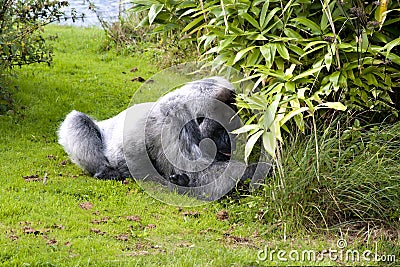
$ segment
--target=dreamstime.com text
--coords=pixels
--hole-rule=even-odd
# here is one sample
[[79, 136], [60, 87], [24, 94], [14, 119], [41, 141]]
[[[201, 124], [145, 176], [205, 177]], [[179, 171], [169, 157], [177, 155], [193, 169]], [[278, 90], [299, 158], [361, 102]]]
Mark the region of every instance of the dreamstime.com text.
[[347, 243], [345, 239], [339, 239], [337, 242], [337, 248], [332, 250], [332, 248], [320, 251], [312, 250], [291, 250], [289, 251], [281, 249], [272, 249], [267, 246], [258, 251], [257, 258], [260, 261], [272, 261], [288, 262], [292, 261], [303, 262], [321, 262], [327, 260], [345, 262], [386, 262], [391, 263], [396, 262], [396, 255], [379, 254], [378, 250], [376, 242], [374, 250], [368, 250], [346, 249]]

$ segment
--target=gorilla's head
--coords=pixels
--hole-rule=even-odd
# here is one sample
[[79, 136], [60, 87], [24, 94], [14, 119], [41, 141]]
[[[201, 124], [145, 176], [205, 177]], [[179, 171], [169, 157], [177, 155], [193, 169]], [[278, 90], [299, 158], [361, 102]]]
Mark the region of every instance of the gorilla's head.
[[226, 161], [230, 160], [232, 149], [234, 149], [234, 134], [229, 134], [228, 130], [223, 127], [220, 123], [214, 120], [209, 118], [200, 117], [196, 119], [198, 121], [201, 134], [201, 139], [211, 139], [215, 146], [216, 150], [214, 161]]
[[235, 134], [229, 133], [238, 128], [239, 128], [240, 120], [235, 114], [237, 113], [236, 100], [235, 102], [236, 94], [231, 84], [220, 77], [213, 77], [203, 81], [212, 81], [211, 85], [212, 85], [215, 95], [213, 96], [217, 101], [210, 102], [210, 106], [207, 107], [209, 117], [205, 116], [199, 116], [196, 118], [201, 134], [201, 140], [208, 139], [213, 142], [214, 149], [211, 149], [211, 153], [207, 153], [207, 147], [205, 150], [206, 154], [214, 155], [214, 161], [230, 161], [232, 152], [236, 148], [234, 147], [235, 141]]

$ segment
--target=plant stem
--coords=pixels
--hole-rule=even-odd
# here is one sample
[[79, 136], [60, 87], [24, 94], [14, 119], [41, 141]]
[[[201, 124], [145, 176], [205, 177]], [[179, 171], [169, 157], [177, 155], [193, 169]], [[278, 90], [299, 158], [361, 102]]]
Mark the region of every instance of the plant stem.
[[315, 145], [316, 161], [316, 173], [318, 182], [320, 182], [320, 178], [319, 175], [320, 171], [319, 160], [319, 150], [317, 134], [317, 128], [316, 124], [315, 117], [314, 113], [312, 113], [312, 119], [314, 134]]

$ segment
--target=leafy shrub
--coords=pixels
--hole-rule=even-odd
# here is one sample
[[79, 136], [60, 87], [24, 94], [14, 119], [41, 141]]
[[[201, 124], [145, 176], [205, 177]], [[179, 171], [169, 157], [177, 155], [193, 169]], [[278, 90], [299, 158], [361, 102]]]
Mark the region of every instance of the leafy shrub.
[[42, 27], [50, 23], [71, 18], [74, 20], [79, 17], [74, 10], [69, 18], [65, 13], [61, 12], [61, 8], [68, 5], [68, 1], [36, 0], [0, 0], [0, 59], [1, 63], [0, 72], [15, 66], [20, 66], [28, 64], [44, 62], [50, 64], [52, 57], [52, 49], [46, 43], [44, 38], [41, 33], [43, 29]]
[[313, 119], [316, 110], [323, 108], [345, 109], [342, 103], [354, 110], [364, 111], [368, 110], [389, 112], [398, 115], [400, 93], [397, 91], [400, 85], [399, 28], [399, 1], [364, 2], [356, 1], [329, 1], [279, 0], [185, 1], [133, 0], [136, 10], [147, 11], [147, 16], [141, 25], [156, 23], [158, 30], [167, 32], [171, 29], [182, 29], [183, 33], [197, 40], [203, 59], [209, 60], [214, 66], [229, 65], [242, 70], [251, 79], [255, 81], [255, 91], [239, 95], [239, 106], [252, 112], [254, 116], [250, 118], [247, 125], [238, 132], [249, 132], [248, 154], [258, 139], [262, 139], [265, 148], [271, 155], [275, 155], [277, 140], [282, 141], [281, 128], [289, 131], [288, 122], [293, 120], [301, 131], [305, 130], [305, 120], [303, 112]]
[[157, 33], [163, 35], [164, 40], [180, 40], [183, 36], [182, 31], [184, 27], [191, 23], [192, 19], [187, 13], [187, 11], [196, 10], [198, 6], [197, 1], [189, 1], [179, 0], [175, 1], [169, 0], [166, 1], [162, 0], [132, 0], [133, 5], [132, 12], [144, 14], [137, 26], [140, 27], [146, 27], [155, 25], [152, 29], [152, 33]]
[[35, 63], [45, 63], [50, 64], [52, 60], [52, 48], [47, 44], [45, 39], [42, 35], [43, 27], [50, 23], [61, 20], [83, 18], [83, 14], [79, 16], [74, 9], [71, 12], [71, 16], [67, 16], [64, 12], [61, 12], [61, 8], [68, 5], [68, 1], [46, 0], [0, 0], [0, 96], [0, 115], [11, 109], [13, 100], [11, 94], [6, 85], [4, 74], [15, 66], [20, 66]]

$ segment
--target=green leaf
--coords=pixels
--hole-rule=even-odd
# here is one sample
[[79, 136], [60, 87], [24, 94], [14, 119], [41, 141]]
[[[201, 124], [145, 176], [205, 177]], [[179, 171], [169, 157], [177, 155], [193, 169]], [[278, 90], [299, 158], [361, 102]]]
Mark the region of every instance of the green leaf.
[[325, 55], [324, 60], [325, 58], [325, 63], [327, 71], [329, 71], [332, 63], [332, 54], [329, 52]]
[[309, 110], [309, 108], [307, 107], [300, 107], [302, 108], [295, 109], [286, 114], [279, 122], [280, 126], [282, 126], [284, 124], [293, 117], [299, 114]]
[[288, 51], [284, 44], [285, 43], [275, 43], [276, 45], [277, 50], [281, 57], [287, 60], [291, 59], [290, 58], [289, 52]]
[[259, 26], [257, 21], [247, 13], [242, 13], [241, 16], [248, 21], [251, 25], [260, 30], [260, 26]]
[[248, 139], [246, 144], [245, 147], [245, 161], [247, 162], [248, 159], [252, 151], [255, 144], [264, 132], [264, 130], [260, 130], [254, 134]]
[[324, 30], [327, 29], [329, 25], [329, 22], [326, 12], [323, 12], [322, 16], [320, 20], [320, 27], [322, 31], [326, 31]]
[[216, 35], [205, 35], [207, 36], [202, 36], [200, 39], [199, 45], [203, 42], [204, 42], [203, 47], [205, 51], [207, 48], [217, 37]]
[[295, 83], [293, 82], [286, 82], [285, 85], [285, 89], [289, 92], [295, 92]]
[[135, 0], [133, 1], [135, 5], [144, 5], [149, 6], [151, 4], [158, 4], [161, 2], [157, 0]]
[[297, 54], [297, 55], [301, 56], [306, 52], [301, 48], [297, 46], [297, 45], [289, 44], [289, 49]]
[[307, 71], [303, 72], [300, 74], [296, 76], [291, 80], [294, 81], [295, 81], [302, 78], [307, 77], [314, 74], [315, 73], [320, 71], [323, 67], [324, 66], [319, 66], [321, 67], [311, 69]]
[[151, 25], [153, 23], [157, 16], [162, 10], [164, 6], [164, 4], [153, 4], [150, 8], [148, 15], [149, 19], [149, 24]]
[[[294, 114], [294, 119], [297, 126], [300, 130], [300, 131], [304, 133], [305, 127], [305, 125], [303, 113], [299, 113], [295, 115]], [[290, 104], [294, 111], [295, 110], [301, 108], [299, 99], [294, 99], [290, 101]], [[298, 91], [298, 95], [302, 95], [300, 99], [304, 99], [304, 93], [299, 93]], [[307, 90], [306, 88], [302, 88], [301, 90]], [[283, 128], [284, 124], [279, 127]], [[300, 90], [301, 89], [297, 90], [300, 91]]]
[[268, 15], [265, 19], [264, 23], [263, 24], [262, 26], [261, 24], [261, 28], [264, 29], [268, 24], [275, 14], [277, 12], [282, 9], [278, 7], [277, 7], [273, 9]]
[[251, 66], [258, 64], [261, 60], [260, 53], [260, 49], [256, 48], [250, 52], [250, 56], [247, 59], [246, 65]]
[[315, 110], [323, 108], [328, 108], [337, 110], [344, 111], [348, 108], [341, 103], [339, 102], [327, 102], [325, 103], [320, 104], [315, 107]]
[[[282, 88], [284, 87], [284, 83], [276, 82], [278, 83], [275, 83], [269, 86], [268, 87], [266, 91], [266, 93], [268, 93], [270, 95], [277, 93], [277, 94], [282, 92]], [[278, 75], [276, 75], [278, 78], [281, 77], [282, 80], [284, 78], [282, 77]]]
[[[271, 127], [271, 132], [273, 132], [276, 140], [278, 140], [282, 142], [283, 144], [283, 140], [281, 134], [281, 127], [279, 126], [279, 122], [276, 118], [273, 123]], [[283, 115], [282, 116], [283, 118]]]
[[387, 35], [380, 33], [382, 32], [374, 32], [373, 37], [377, 39], [383, 43], [387, 43], [386, 44], [388, 43], [388, 38], [389, 40], [388, 36], [385, 36]]
[[349, 52], [353, 51], [353, 46], [351, 44], [347, 43], [339, 43], [338, 45], [338, 49], [343, 50], [345, 52]]
[[257, 124], [251, 124], [249, 125], [245, 125], [241, 127], [240, 128], [233, 131], [231, 132], [234, 134], [240, 134], [248, 132], [254, 130], [258, 130], [262, 128]]
[[197, 11], [197, 9], [193, 8], [194, 9], [189, 9], [187, 10], [179, 16], [179, 19], [183, 19], [182, 18], [191, 14]]
[[197, 18], [193, 20], [182, 29], [182, 32], [186, 32], [193, 28], [194, 27], [204, 19], [204, 18], [200, 16], [198, 17]]
[[285, 28], [284, 31], [284, 32], [286, 35], [287, 36], [293, 38], [295, 38], [299, 40], [302, 40], [303, 38], [299, 33], [289, 28]]
[[248, 52], [256, 47], [257, 46], [250, 46], [252, 47], [248, 47], [242, 50], [237, 53], [233, 62], [233, 64], [234, 64], [244, 57]]
[[269, 0], [267, 0], [263, 5], [260, 15], [260, 22], [259, 24], [262, 30], [265, 27], [264, 22], [265, 24], [266, 14], [267, 13], [269, 6]]
[[315, 109], [315, 108], [311, 100], [306, 98], [305, 100], [304, 98], [304, 101], [308, 107], [310, 112], [313, 113], [314, 113]]
[[268, 41], [268, 40], [264, 35], [260, 34], [258, 34], [249, 36], [248, 37], [249, 40], [262, 41]]
[[148, 16], [146, 16], [139, 22], [137, 27], [144, 27], [149, 26], [149, 23]]
[[304, 51], [306, 51], [312, 47], [318, 44], [323, 44], [327, 45], [329, 43], [326, 41], [311, 41], [313, 42], [309, 42], [304, 48]]
[[265, 64], [267, 68], [271, 68], [274, 62], [274, 60], [276, 52], [276, 46], [274, 43], [271, 43], [267, 44], [263, 45], [265, 46], [260, 47], [261, 54], [262, 54], [265, 60], [266, 64]]
[[339, 85], [338, 85], [341, 72], [339, 71], [335, 71], [335, 72], [328, 76], [329, 77], [329, 81], [332, 83], [333, 87], [333, 88], [336, 92], [339, 88]]
[[276, 138], [274, 133], [265, 131], [263, 134], [262, 139], [264, 148], [269, 155], [274, 158], [275, 158], [276, 142]]
[[232, 44], [232, 43], [235, 39], [238, 36], [234, 35], [231, 35], [233, 36], [225, 36], [225, 37], [219, 44], [218, 48], [217, 53], [219, 53], [228, 46]]
[[263, 97], [259, 94], [253, 94], [250, 96], [243, 99], [247, 102], [247, 103], [252, 104], [256, 106], [258, 106], [257, 109], [264, 110], [268, 107], [267, 101], [266, 101], [264, 97]]
[[367, 84], [370, 85], [375, 85], [377, 87], [379, 86], [378, 81], [376, 79], [374, 74], [370, 73], [365, 75], [364, 74], [364, 78], [367, 80]]
[[368, 50], [369, 44], [368, 36], [365, 30], [363, 30], [361, 37], [361, 52], [366, 52]]
[[400, 57], [397, 55], [393, 53], [388, 53], [390, 54], [386, 54], [386, 58], [387, 58], [391, 61], [399, 65], [400, 65]]
[[386, 57], [387, 57], [391, 50], [395, 47], [400, 45], [400, 37], [398, 38], [393, 40], [388, 43], [384, 46], [384, 50], [388, 51], [386, 53]]
[[318, 34], [322, 34], [321, 29], [318, 25], [309, 19], [308, 19], [304, 17], [299, 17], [292, 19], [292, 21], [298, 22], [303, 25], [310, 29], [313, 33]]
[[274, 121], [277, 114], [277, 110], [279, 106], [279, 105], [282, 95], [283, 94], [279, 93], [275, 95], [274, 99], [265, 112], [264, 123], [263, 121], [264, 129], [269, 129]]

